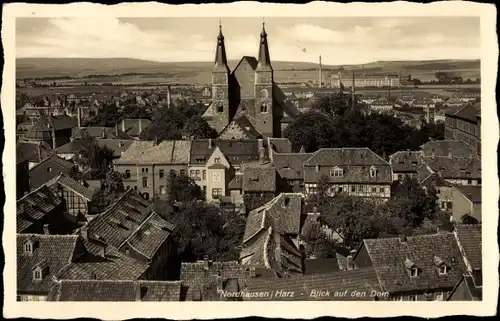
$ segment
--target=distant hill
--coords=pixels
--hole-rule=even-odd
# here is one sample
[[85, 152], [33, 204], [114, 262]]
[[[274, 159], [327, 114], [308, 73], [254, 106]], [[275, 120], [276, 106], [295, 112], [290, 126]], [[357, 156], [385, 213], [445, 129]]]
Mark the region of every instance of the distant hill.
[[[194, 81], [204, 83], [209, 82], [213, 62], [158, 62], [136, 59], [124, 58], [20, 58], [16, 60], [16, 68], [17, 78], [45, 77], [83, 77], [93, 74], [113, 74], [136, 73], [153, 75], [157, 78], [173, 81]], [[341, 66], [329, 65], [324, 65], [323, 69], [335, 71], [342, 67], [348, 70], [355, 70], [373, 74], [400, 74], [405, 77], [410, 74], [420, 78], [433, 77], [434, 71], [453, 71], [465, 78], [474, 78], [479, 77], [480, 67], [480, 60], [435, 60], [431, 61], [382, 61], [370, 63], [363, 65], [345, 65]], [[293, 79], [304, 81], [317, 79], [317, 72], [318, 64], [306, 62], [295, 62], [273, 61], [273, 67], [276, 72], [277, 81], [289, 81]], [[230, 68], [234, 68], [240, 60], [232, 60], [228, 63]]]

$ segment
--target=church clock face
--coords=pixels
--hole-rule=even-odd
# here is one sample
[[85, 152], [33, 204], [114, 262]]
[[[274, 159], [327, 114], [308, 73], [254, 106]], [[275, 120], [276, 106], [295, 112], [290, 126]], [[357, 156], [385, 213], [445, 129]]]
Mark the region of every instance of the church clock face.
[[223, 99], [224, 97], [224, 91], [221, 89], [217, 89], [215, 94], [215, 98], [219, 100]]

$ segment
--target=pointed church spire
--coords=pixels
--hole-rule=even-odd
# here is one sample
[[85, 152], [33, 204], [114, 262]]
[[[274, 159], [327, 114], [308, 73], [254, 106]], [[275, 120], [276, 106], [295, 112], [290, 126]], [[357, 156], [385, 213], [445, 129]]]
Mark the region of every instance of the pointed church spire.
[[227, 59], [224, 41], [224, 37], [222, 32], [222, 28], [221, 21], [219, 21], [219, 34], [217, 38], [217, 43], [215, 59], [215, 64], [214, 69], [221, 69], [226, 70], [228, 69], [227, 64]]
[[263, 21], [262, 26], [262, 31], [260, 35], [260, 42], [258, 58], [258, 70], [259, 68], [263, 69], [264, 67], [268, 68], [272, 70], [270, 57], [267, 39], [267, 34], [265, 28], [265, 24]]

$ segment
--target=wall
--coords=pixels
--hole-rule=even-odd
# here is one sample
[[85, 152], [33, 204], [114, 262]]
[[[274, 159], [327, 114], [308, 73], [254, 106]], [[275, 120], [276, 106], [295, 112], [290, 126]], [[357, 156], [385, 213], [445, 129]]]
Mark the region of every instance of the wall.
[[454, 221], [457, 222], [461, 222], [462, 218], [463, 215], [468, 214], [472, 216], [473, 216], [473, 206], [472, 202], [465, 197], [458, 189], [454, 188], [453, 189], [452, 195], [453, 197], [453, 201], [452, 216]]
[[[377, 198], [390, 198], [390, 185], [373, 184], [330, 184], [329, 194], [333, 195], [337, 193], [345, 193], [350, 196], [364, 197]], [[305, 184], [306, 189], [306, 193], [311, 194], [316, 193], [317, 184]], [[341, 191], [338, 189], [341, 188]], [[374, 192], [373, 187], [375, 190]]]

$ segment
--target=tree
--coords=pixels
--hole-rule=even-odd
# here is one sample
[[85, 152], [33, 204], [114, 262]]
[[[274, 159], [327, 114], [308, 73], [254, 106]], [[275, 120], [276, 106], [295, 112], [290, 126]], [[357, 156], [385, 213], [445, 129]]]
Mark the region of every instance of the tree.
[[180, 202], [184, 203], [193, 200], [204, 200], [204, 195], [200, 187], [195, 183], [193, 179], [185, 175], [179, 175], [172, 171], [167, 178], [167, 197], [169, 204], [173, 204], [176, 202]]
[[152, 123], [141, 135], [141, 139], [145, 140], [149, 140], [158, 139], [158, 141], [182, 139], [182, 129], [184, 125], [188, 118], [186, 114], [182, 113], [179, 109], [172, 108], [168, 109], [164, 108], [160, 108], [152, 117]]
[[335, 137], [335, 123], [325, 115], [317, 112], [311, 112], [299, 116], [294, 122], [287, 127], [284, 133], [284, 136], [289, 139], [292, 144], [292, 149], [297, 152], [303, 145], [306, 152], [313, 152], [322, 147], [330, 147]]
[[101, 188], [95, 193], [91, 202], [93, 207], [96, 207], [100, 211], [101, 211], [116, 201], [125, 191], [123, 181], [123, 177], [121, 173], [115, 171], [109, 170], [106, 174], [105, 178], [101, 180]]
[[344, 94], [343, 92], [339, 92], [334, 94], [323, 96], [313, 103], [312, 109], [315, 110], [320, 111], [332, 117], [344, 115], [350, 106], [349, 101], [349, 95]]
[[205, 120], [199, 115], [195, 115], [188, 119], [185, 123], [182, 131], [184, 136], [194, 138], [192, 139], [197, 139], [216, 138], [218, 134], [212, 127], [210, 127], [206, 120]]
[[310, 223], [312, 224], [305, 225], [303, 233], [303, 238], [306, 243], [305, 249], [307, 258], [312, 256], [318, 259], [323, 258], [330, 258], [335, 256], [335, 242], [331, 240], [326, 236], [324, 231], [321, 229], [321, 225], [317, 222]]
[[91, 179], [101, 179], [106, 177], [109, 167], [113, 158], [113, 151], [105, 146], [99, 146], [97, 142], [91, 137], [88, 136], [80, 140], [81, 142], [79, 156], [76, 161], [79, 165], [85, 168], [89, 168], [91, 171]]

